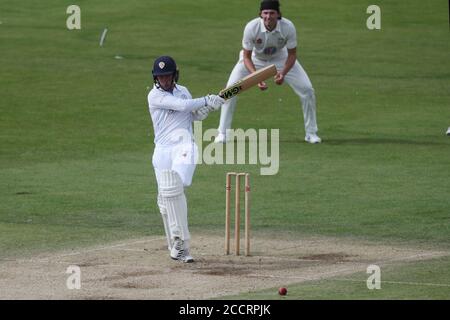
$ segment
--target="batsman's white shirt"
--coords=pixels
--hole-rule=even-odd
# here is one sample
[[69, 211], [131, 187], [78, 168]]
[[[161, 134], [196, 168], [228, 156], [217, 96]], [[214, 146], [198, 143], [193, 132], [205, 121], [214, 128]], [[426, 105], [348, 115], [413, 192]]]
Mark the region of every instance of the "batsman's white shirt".
[[149, 110], [153, 124], [155, 148], [153, 155], [152, 161], [155, 171], [156, 177], [159, 183], [159, 171], [166, 169], [176, 171], [180, 176], [185, 186], [190, 185], [196, 164], [197, 148], [194, 142], [192, 123], [195, 119], [192, 112], [205, 105], [205, 98], [201, 98], [193, 99], [186, 87], [180, 85], [176, 85], [172, 93], [159, 89], [154, 86], [148, 95], [148, 100]]
[[[165, 146], [170, 146], [180, 142], [180, 133], [184, 133], [192, 136], [192, 123], [194, 120], [192, 112], [200, 107], [206, 105], [204, 97], [193, 99], [186, 87], [180, 85], [176, 85], [172, 93], [159, 89], [154, 86], [148, 95], [148, 99], [149, 109], [153, 124], [155, 137], [154, 141], [156, 145]], [[186, 138], [184, 135], [182, 138]]]

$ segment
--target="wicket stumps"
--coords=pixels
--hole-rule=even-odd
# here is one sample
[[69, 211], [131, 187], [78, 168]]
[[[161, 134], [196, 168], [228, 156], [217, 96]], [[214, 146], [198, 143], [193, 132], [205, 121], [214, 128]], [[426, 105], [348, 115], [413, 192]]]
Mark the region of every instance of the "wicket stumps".
[[235, 239], [235, 254], [239, 255], [240, 253], [240, 184], [241, 176], [245, 177], [245, 255], [250, 256], [250, 188], [249, 173], [244, 173], [228, 172], [226, 175], [226, 205], [225, 212], [226, 210], [225, 229], [225, 251], [227, 255], [230, 253], [230, 229], [231, 221], [230, 210], [231, 188], [231, 180], [234, 175], [235, 179], [235, 229], [234, 233]]

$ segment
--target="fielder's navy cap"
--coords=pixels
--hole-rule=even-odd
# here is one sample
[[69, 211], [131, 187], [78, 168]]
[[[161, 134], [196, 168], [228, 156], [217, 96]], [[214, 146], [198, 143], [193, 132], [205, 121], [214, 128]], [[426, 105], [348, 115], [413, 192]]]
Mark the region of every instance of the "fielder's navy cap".
[[280, 12], [279, 8], [280, 6], [279, 1], [273, 0], [262, 0], [260, 6], [260, 11], [265, 10], [275, 10], [278, 12]]

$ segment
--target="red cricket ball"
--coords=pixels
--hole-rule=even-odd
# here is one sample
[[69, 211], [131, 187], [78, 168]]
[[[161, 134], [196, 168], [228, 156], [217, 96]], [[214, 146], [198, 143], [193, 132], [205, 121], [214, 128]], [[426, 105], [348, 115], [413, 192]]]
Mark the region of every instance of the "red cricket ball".
[[287, 289], [284, 287], [280, 287], [278, 291], [279, 295], [282, 295], [283, 296], [287, 294]]

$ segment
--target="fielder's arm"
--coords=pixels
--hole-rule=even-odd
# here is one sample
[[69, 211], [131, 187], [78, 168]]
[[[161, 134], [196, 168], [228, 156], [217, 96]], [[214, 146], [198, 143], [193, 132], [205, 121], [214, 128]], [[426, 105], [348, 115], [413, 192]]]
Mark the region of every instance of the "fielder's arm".
[[296, 47], [292, 49], [288, 49], [288, 56], [285, 63], [283, 70], [279, 71], [275, 77], [275, 83], [279, 85], [280, 85], [284, 82], [284, 78], [285, 76], [291, 69], [294, 65], [297, 59]]
[[[252, 51], [250, 50], [243, 49], [243, 61], [246, 68], [250, 73], [252, 73], [256, 71], [256, 67], [255, 67], [253, 62], [251, 58], [252, 54]], [[265, 81], [260, 81], [262, 82], [258, 83], [258, 87], [262, 90], [266, 90], [268, 87]]]
[[224, 99], [229, 99], [243, 91], [247, 90], [255, 85], [259, 84], [267, 79], [276, 75], [277, 71], [276, 67], [273, 63], [272, 65], [267, 66], [256, 71], [246, 76], [235, 83], [220, 91], [219, 96]]

